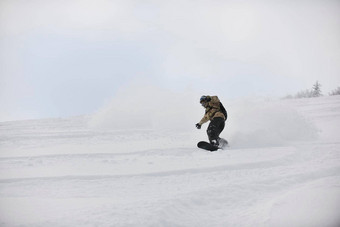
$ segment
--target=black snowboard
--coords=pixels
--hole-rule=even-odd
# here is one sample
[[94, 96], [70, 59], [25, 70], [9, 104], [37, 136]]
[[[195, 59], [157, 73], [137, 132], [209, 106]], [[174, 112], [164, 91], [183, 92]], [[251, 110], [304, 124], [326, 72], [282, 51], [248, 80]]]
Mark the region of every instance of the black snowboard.
[[209, 143], [204, 141], [200, 141], [199, 143], [198, 141], [197, 147], [203, 149], [210, 151], [214, 151], [218, 150], [218, 148]]

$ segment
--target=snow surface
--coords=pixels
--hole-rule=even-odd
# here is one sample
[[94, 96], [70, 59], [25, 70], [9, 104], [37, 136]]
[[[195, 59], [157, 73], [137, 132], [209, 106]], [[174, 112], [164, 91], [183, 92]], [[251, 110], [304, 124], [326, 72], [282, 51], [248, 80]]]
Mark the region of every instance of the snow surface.
[[[0, 226], [275, 226], [314, 226], [335, 227], [340, 225], [340, 96], [310, 99], [270, 101], [247, 100], [224, 103], [229, 113], [229, 118], [222, 136], [230, 141], [231, 147], [225, 151], [209, 152], [195, 148], [198, 140], [206, 140], [205, 127], [198, 131], [194, 126], [200, 119], [203, 109], [189, 121], [191, 112], [185, 109], [185, 115], [173, 109], [177, 104], [172, 102], [170, 110], [163, 108], [158, 112], [152, 107], [147, 111], [123, 112], [108, 107], [94, 115], [60, 119], [48, 119], [6, 122], [0, 123]], [[139, 123], [138, 115], [153, 122], [152, 127]], [[183, 115], [181, 127], [177, 127], [177, 118]], [[150, 118], [145, 118], [149, 111], [157, 113]], [[166, 125], [161, 123], [166, 115]]]

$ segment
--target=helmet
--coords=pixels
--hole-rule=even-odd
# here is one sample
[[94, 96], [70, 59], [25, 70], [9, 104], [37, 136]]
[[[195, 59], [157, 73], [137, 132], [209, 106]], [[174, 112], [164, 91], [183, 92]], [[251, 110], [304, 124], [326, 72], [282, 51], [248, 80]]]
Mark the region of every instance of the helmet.
[[207, 100], [207, 96], [201, 96], [200, 101], [200, 103], [206, 102]]
[[204, 103], [210, 102], [211, 101], [211, 97], [209, 96], [201, 96], [200, 101], [201, 104]]
[[208, 96], [201, 96], [200, 101], [201, 105], [206, 108], [207, 108], [208, 104], [211, 100], [212, 99]]

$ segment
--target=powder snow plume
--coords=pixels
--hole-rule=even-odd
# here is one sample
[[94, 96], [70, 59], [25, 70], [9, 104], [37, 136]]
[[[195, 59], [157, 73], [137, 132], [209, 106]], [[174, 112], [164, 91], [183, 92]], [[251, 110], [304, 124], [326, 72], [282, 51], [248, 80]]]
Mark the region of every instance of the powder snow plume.
[[236, 147], [260, 147], [289, 145], [289, 143], [296, 141], [309, 141], [317, 138], [318, 130], [310, 120], [302, 115], [295, 109], [290, 106], [285, 104], [284, 101], [248, 99], [246, 100], [239, 101], [234, 102], [229, 105], [229, 120], [226, 126], [226, 130], [231, 143]]
[[202, 110], [198, 102], [199, 96], [189, 92], [174, 92], [150, 85], [143, 86], [139, 85], [132, 85], [119, 91], [113, 99], [109, 103], [94, 114], [89, 122], [90, 127], [101, 129], [113, 130], [130, 129], [181, 129], [183, 130], [193, 128], [194, 123], [200, 119]]
[[[92, 116], [89, 122], [90, 127], [101, 130], [144, 129], [168, 129], [177, 130], [177, 132], [186, 131], [192, 131], [192, 134], [199, 140], [207, 140], [205, 131], [209, 123], [204, 124], [201, 131], [197, 131], [194, 126], [204, 115], [204, 110], [197, 101], [201, 95], [193, 92], [174, 92], [150, 85], [146, 86], [141, 86], [136, 84], [128, 87], [122, 90], [105, 106]], [[289, 105], [286, 105], [284, 101], [249, 98], [240, 100], [229, 100], [222, 95], [218, 95], [228, 112], [228, 117], [225, 128], [220, 137], [226, 138], [235, 147], [250, 147], [277, 146], [287, 145], [292, 142], [314, 140], [317, 136], [318, 132], [314, 125], [306, 118]]]

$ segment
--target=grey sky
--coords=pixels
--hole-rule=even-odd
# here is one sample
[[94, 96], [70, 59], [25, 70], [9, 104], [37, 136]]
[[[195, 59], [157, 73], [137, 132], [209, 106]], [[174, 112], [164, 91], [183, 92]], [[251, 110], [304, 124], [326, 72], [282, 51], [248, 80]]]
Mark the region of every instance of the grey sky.
[[324, 94], [340, 85], [340, 2], [324, 0], [314, 1], [221, 1], [217, 0], [203, 1], [184, 0], [179, 1], [87, 0], [36, 0], [32, 1], [12, 0], [1, 0], [0, 8], [0, 121], [33, 118], [68, 116], [94, 112], [117, 94], [118, 89], [122, 89], [137, 81], [145, 81], [159, 87], [182, 92], [189, 89], [202, 94], [216, 94], [232, 98], [242, 96], [259, 95], [282, 96], [309, 88], [318, 79], [323, 86]]

